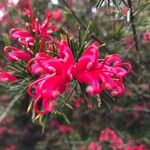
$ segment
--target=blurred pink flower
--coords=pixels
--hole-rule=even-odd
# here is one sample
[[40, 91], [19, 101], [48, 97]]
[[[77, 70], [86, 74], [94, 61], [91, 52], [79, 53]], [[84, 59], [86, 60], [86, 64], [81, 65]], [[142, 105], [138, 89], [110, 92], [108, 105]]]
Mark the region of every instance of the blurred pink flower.
[[56, 120], [51, 120], [50, 125], [51, 128], [55, 128], [59, 127], [59, 122]]
[[61, 9], [57, 9], [52, 11], [51, 12], [53, 17], [56, 22], [62, 22], [63, 20], [62, 14], [62, 10]]
[[79, 108], [81, 105], [83, 101], [83, 97], [78, 97], [80, 98], [75, 98], [73, 101], [73, 103], [75, 108]]
[[17, 78], [12, 74], [8, 72], [4, 72], [6, 71], [0, 69], [0, 82], [16, 82], [17, 80]]
[[143, 34], [143, 38], [142, 43], [145, 43], [150, 42], [150, 32], [146, 32], [144, 33]]
[[88, 150], [102, 150], [101, 146], [97, 143], [95, 142], [93, 142], [88, 145]]
[[140, 104], [135, 104], [133, 107], [133, 113], [131, 113], [135, 116], [133, 117], [138, 117], [139, 116], [141, 112], [139, 112], [148, 108], [143, 104], [145, 103], [138, 103]]
[[132, 35], [127, 35], [123, 40], [124, 46], [124, 50], [130, 50], [134, 49], [135, 45], [134, 43], [134, 39]]
[[125, 6], [121, 8], [121, 15], [124, 15], [122, 16], [127, 15], [127, 13], [129, 10], [129, 8]]
[[63, 133], [69, 133], [73, 131], [74, 130], [71, 126], [67, 125], [59, 125], [59, 126], [58, 130]]
[[146, 149], [144, 145], [139, 145], [135, 146], [128, 146], [124, 149], [127, 150], [149, 150], [147, 149]]
[[120, 112], [124, 109], [120, 106], [118, 105], [116, 105], [114, 106], [113, 107], [113, 112]]
[[30, 54], [29, 54], [26, 52], [17, 48], [10, 46], [6, 46], [4, 49], [4, 53], [10, 61], [16, 62], [17, 61], [20, 59], [21, 60], [29, 60], [30, 58]]
[[114, 132], [116, 131], [111, 130], [113, 129], [107, 128], [106, 129], [102, 131], [99, 137], [99, 139], [101, 142], [105, 141], [109, 141], [110, 143], [110, 148], [111, 146], [113, 150], [118, 149], [122, 150], [121, 149], [123, 148], [124, 144], [123, 140]]
[[16, 145], [12, 144], [8, 145], [4, 150], [17, 150], [17, 149]]

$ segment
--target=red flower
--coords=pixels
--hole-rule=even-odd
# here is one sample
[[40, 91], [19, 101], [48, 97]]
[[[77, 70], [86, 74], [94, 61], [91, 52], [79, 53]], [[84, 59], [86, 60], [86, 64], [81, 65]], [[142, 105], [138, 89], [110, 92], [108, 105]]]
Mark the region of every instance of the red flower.
[[150, 42], [150, 32], [146, 32], [143, 34], [143, 38], [142, 43], [145, 43]]
[[79, 108], [81, 105], [83, 101], [83, 98], [81, 97], [74, 99], [73, 102], [75, 108]]
[[100, 93], [105, 89], [106, 89], [110, 90], [112, 95], [115, 96], [120, 96], [124, 91], [124, 86], [122, 82], [122, 79], [127, 76], [127, 75], [131, 70], [131, 65], [128, 63], [122, 63], [122, 59], [120, 55], [115, 54], [111, 55], [109, 55], [101, 62], [98, 61], [99, 57], [99, 54], [98, 47], [93, 44], [94, 45], [91, 45], [84, 51], [82, 55], [79, 59], [74, 70], [74, 76], [79, 82], [88, 84], [86, 91], [87, 92], [92, 95], [94, 95]]
[[121, 8], [121, 15], [127, 15], [127, 14], [129, 10], [129, 8], [125, 6]]
[[[27, 67], [31, 72], [32, 73], [38, 75], [42, 75], [42, 76], [31, 84], [28, 89], [28, 94], [33, 97], [35, 98], [34, 104], [34, 108], [37, 113], [45, 114], [46, 113], [53, 111], [56, 105], [56, 100], [59, 95], [65, 91], [67, 83], [72, 79], [72, 70], [74, 62], [74, 58], [69, 47], [68, 46], [67, 42], [62, 40], [63, 41], [60, 41], [58, 52], [58, 56], [54, 58], [51, 57], [45, 53], [36, 53], [38, 54], [34, 58], [29, 61]], [[39, 110], [37, 106], [41, 100], [42, 104], [43, 110]]]
[[99, 139], [101, 142], [105, 141], [109, 141], [110, 142], [110, 146], [115, 150], [116, 149], [122, 149], [124, 144], [122, 139], [119, 137], [117, 135], [112, 129], [106, 128], [106, 129], [102, 131], [99, 137]]
[[[38, 79], [31, 84], [28, 89], [28, 94], [34, 98], [35, 98], [34, 104], [34, 108], [37, 113], [45, 114], [46, 113], [53, 111], [55, 107], [56, 103], [56, 98], [65, 90], [67, 81], [66, 83], [65, 77], [64, 79], [63, 76], [59, 75], [50, 75], [48, 74]], [[42, 103], [43, 110], [42, 111], [37, 108], [37, 106], [41, 99]], [[31, 89], [33, 91], [34, 89], [34, 94], [32, 91], [31, 93]]]
[[73, 128], [71, 126], [65, 125], [59, 125], [59, 131], [63, 133], [69, 133], [73, 131]]
[[15, 76], [8, 72], [6, 72], [2, 70], [0, 70], [0, 82], [16, 82], [17, 80], [17, 78]]
[[88, 145], [88, 150], [102, 150], [101, 146], [97, 143], [95, 142], [93, 142]]
[[7, 46], [4, 48], [4, 52], [8, 59], [15, 62], [19, 60], [19, 59], [22, 60], [29, 60], [30, 59], [30, 55], [28, 53], [21, 50], [17, 48], [11, 46]]
[[61, 9], [57, 9], [51, 12], [53, 17], [56, 22], [61, 22], [63, 20], [62, 15], [62, 10]]
[[32, 74], [39, 75], [43, 73], [50, 73], [54, 70], [56, 70], [51, 68], [53, 67], [48, 66], [48, 62], [52, 59], [51, 58], [47, 53], [37, 53], [34, 58], [30, 59], [30, 60], [27, 64], [27, 68]]
[[[136, 146], [128, 146], [124, 149], [127, 150], [146, 150], [145, 146], [143, 145], [138, 145]], [[147, 150], [148, 150], [148, 149], [147, 148]]]
[[100, 133], [99, 139], [100, 141], [113, 140], [117, 138], [117, 136], [115, 132], [111, 129], [109, 128], [104, 129], [106, 130], [101, 131], [101, 135]]
[[135, 45], [133, 36], [129, 35], [128, 35], [123, 39], [124, 47], [125, 45], [124, 50], [129, 50], [134, 49]]
[[21, 45], [28, 47], [33, 46], [35, 41], [34, 37], [31, 36], [30, 32], [29, 32], [24, 29], [18, 28], [14, 28], [10, 30], [9, 34], [12, 39], [17, 40], [21, 43], [19, 44], [23, 44]]

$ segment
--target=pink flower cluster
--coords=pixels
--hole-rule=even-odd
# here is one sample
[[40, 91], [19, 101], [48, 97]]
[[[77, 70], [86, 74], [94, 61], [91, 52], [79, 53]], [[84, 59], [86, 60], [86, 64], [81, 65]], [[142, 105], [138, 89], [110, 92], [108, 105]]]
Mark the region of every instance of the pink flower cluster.
[[102, 150], [102, 148], [100, 144], [96, 142], [91, 142], [87, 147], [86, 149], [86, 146], [83, 146], [78, 149], [80, 150]]
[[115, 131], [109, 128], [105, 128], [107, 129], [102, 130], [100, 135], [99, 137], [99, 141], [96, 141], [92, 142], [87, 146], [82, 146], [78, 149], [83, 150], [101, 150], [103, 149], [102, 144], [103, 142], [107, 142], [106, 144], [113, 150], [148, 150], [146, 146], [142, 144], [136, 145], [135, 146], [134, 141], [130, 141], [127, 143], [124, 142], [123, 139], [118, 136]]
[[[51, 21], [52, 18], [54, 18], [58, 21], [61, 12], [47, 12], [47, 17], [41, 26], [39, 20], [35, 18], [28, 0], [26, 1], [28, 8], [26, 11], [31, 21], [32, 22], [27, 24], [27, 29], [16, 28], [11, 29], [9, 34], [12, 39], [19, 43], [22, 48], [18, 48], [11, 46], [6, 46], [4, 49], [4, 53], [9, 60], [13, 62], [23, 61], [27, 64], [27, 68], [30, 73], [36, 77], [36, 80], [29, 85], [28, 89], [28, 93], [34, 100], [33, 107], [36, 113], [41, 114], [45, 114], [54, 110], [56, 106], [58, 97], [65, 91], [66, 87], [73, 79], [82, 84], [87, 84], [86, 92], [91, 95], [99, 94], [105, 90], [109, 90], [112, 96], [119, 96], [123, 94], [124, 90], [123, 78], [125, 78], [131, 70], [131, 65], [127, 62], [123, 62], [121, 56], [118, 54], [107, 55], [105, 59], [100, 60], [99, 48], [96, 44], [92, 44], [87, 47], [83, 52], [79, 59], [76, 62], [73, 53], [66, 40], [59, 40], [51, 36], [53, 32], [57, 31], [58, 27], [54, 25]], [[8, 73], [3, 74], [3, 79], [1, 77], [0, 81], [16, 81], [15, 77]], [[55, 41], [55, 46], [57, 51], [55, 56], [50, 53], [52, 45], [52, 41]], [[39, 42], [39, 48], [35, 50], [33, 45], [37, 42]], [[8, 78], [4, 80], [5, 75]], [[55, 15], [55, 17], [52, 16]]]
[[17, 80], [17, 79], [13, 74], [0, 69], [0, 82], [16, 82]]
[[[35, 98], [34, 104], [34, 108], [37, 113], [45, 114], [51, 111], [55, 108], [56, 104], [56, 100], [60, 94], [64, 92], [66, 88], [66, 85], [74, 79], [76, 79], [79, 83], [83, 83], [87, 84], [86, 92], [92, 95], [99, 94], [105, 89], [110, 90], [113, 96], [120, 96], [124, 91], [124, 86], [121, 80], [128, 75], [127, 74], [131, 71], [131, 64], [122, 62], [121, 56], [117, 54], [112, 55], [108, 55], [103, 61], [99, 62], [99, 52], [98, 47], [93, 44], [88, 47], [83, 53], [81, 57], [79, 58], [78, 62], [75, 62], [74, 57], [70, 48], [65, 40], [61, 40], [59, 43], [57, 56], [53, 57], [43, 52], [35, 54], [37, 55], [29, 61], [27, 66], [29, 71], [33, 74], [40, 77], [29, 86], [28, 91], [29, 95]], [[42, 111], [37, 108], [38, 104], [41, 100], [43, 108]]]
[[102, 131], [99, 137], [99, 139], [102, 143], [104, 141], [109, 141], [110, 143], [110, 148], [111, 146], [113, 150], [118, 149], [122, 149], [124, 145], [123, 141], [114, 131], [109, 128], [106, 128], [106, 129]]
[[142, 43], [145, 43], [150, 42], [150, 32], [146, 32], [143, 34], [143, 38]]
[[51, 129], [52, 128], [54, 128], [58, 129], [59, 132], [64, 133], [69, 133], [74, 131], [73, 127], [72, 127], [69, 125], [61, 124], [56, 120], [52, 120], [50, 124]]
[[90, 100], [89, 99], [85, 99], [82, 97], [75, 98], [77, 97], [75, 97], [73, 101], [73, 105], [75, 109], [79, 108], [82, 104], [84, 102], [86, 102], [86, 106], [88, 109], [92, 108], [92, 105]]
[[[126, 62], [122, 62], [121, 56], [117, 54], [108, 55], [103, 61], [99, 61], [99, 52], [98, 47], [93, 44], [86, 49], [76, 63], [71, 50], [68, 45], [67, 41], [61, 40], [59, 43], [57, 56], [54, 57], [45, 52], [40, 52], [36, 53], [35, 57], [31, 58], [33, 53], [30, 50], [26, 52], [17, 48], [9, 46], [5, 47], [4, 52], [8, 59], [14, 62], [19, 60], [23, 60], [28, 61], [27, 65], [27, 69], [34, 75], [39, 76], [39, 78], [31, 84], [28, 89], [28, 94], [35, 99], [34, 104], [34, 108], [37, 113], [45, 114], [55, 109], [56, 104], [56, 100], [59, 95], [65, 91], [66, 86], [72, 79], [76, 79], [79, 83], [83, 83], [87, 84], [86, 92], [92, 95], [98, 94], [107, 89], [111, 91], [111, 95], [116, 96], [120, 96], [124, 91], [124, 86], [122, 80], [131, 70], [131, 65]], [[25, 31], [15, 30], [15, 32], [11, 31], [11, 36], [17, 38], [26, 40], [30, 37], [29, 33]], [[37, 106], [40, 101], [42, 101], [43, 110], [38, 110]]]

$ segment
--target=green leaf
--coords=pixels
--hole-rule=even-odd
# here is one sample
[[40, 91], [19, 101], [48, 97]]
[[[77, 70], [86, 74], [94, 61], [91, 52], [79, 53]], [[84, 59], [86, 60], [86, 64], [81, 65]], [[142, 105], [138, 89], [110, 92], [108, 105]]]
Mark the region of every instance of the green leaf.
[[60, 115], [61, 113], [61, 115], [65, 120], [67, 124], [71, 125], [70, 121], [66, 115], [61, 109], [57, 107], [57, 109], [55, 111], [59, 113]]
[[98, 10], [99, 9], [103, 3], [104, 1], [105, 0], [101, 0], [97, 1], [97, 2], [95, 6]]
[[27, 111], [28, 113], [31, 109], [33, 104], [33, 100], [31, 100], [28, 106]]
[[6, 46], [11, 45], [11, 40], [8, 35], [9, 34], [3, 34], [3, 37], [4, 43]]
[[63, 106], [63, 108], [66, 104], [70, 99], [74, 91], [77, 86], [78, 83], [76, 83], [72, 90], [69, 94], [64, 102]]
[[88, 35], [90, 31], [89, 32], [92, 22], [93, 21], [90, 21], [85, 32], [83, 37], [81, 41], [80, 40], [81, 44], [80, 43], [81, 46], [78, 52], [78, 57], [76, 58], [79, 58], [83, 51], [86, 43], [85, 43], [87, 39]]

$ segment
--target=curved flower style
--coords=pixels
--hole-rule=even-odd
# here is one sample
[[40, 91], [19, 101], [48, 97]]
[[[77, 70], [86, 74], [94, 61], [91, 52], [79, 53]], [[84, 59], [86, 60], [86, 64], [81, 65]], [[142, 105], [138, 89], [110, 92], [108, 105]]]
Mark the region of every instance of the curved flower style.
[[52, 59], [51, 58], [47, 53], [37, 53], [34, 58], [30, 59], [30, 60], [27, 64], [27, 68], [32, 74], [39, 75], [43, 73], [48, 73], [52, 70], [51, 67], [47, 66], [48, 65], [44, 63], [47, 62], [47, 61]]
[[74, 76], [78, 81], [82, 83], [86, 83], [89, 84], [86, 89], [87, 92], [93, 95], [94, 94], [100, 93], [103, 89], [104, 87], [103, 83], [100, 87], [101, 78], [99, 72], [99, 65], [98, 61], [99, 55], [98, 47], [94, 45], [90, 45], [83, 53], [81, 57], [79, 59], [74, 70]]
[[16, 82], [17, 80], [17, 78], [12, 74], [3, 70], [0, 70], [0, 82]]
[[15, 62], [19, 60], [19, 59], [22, 60], [29, 60], [30, 59], [30, 55], [27, 53], [17, 48], [11, 46], [7, 46], [4, 48], [4, 52], [5, 54], [9, 60]]
[[19, 28], [14, 28], [10, 30], [9, 35], [13, 40], [16, 40], [20, 38], [30, 37], [30, 35], [31, 37], [30, 32], [26, 31], [25, 29]]
[[[60, 75], [55, 73], [52, 75], [48, 74], [43, 77], [40, 78], [31, 84], [28, 89], [28, 94], [34, 98], [35, 98], [34, 107], [35, 111], [38, 113], [44, 114], [49, 112], [53, 110], [56, 104], [56, 100], [59, 95], [65, 91], [67, 82], [64, 76], [60, 74]], [[42, 111], [38, 110], [37, 106], [41, 99], [42, 101], [42, 105], [44, 110]], [[34, 94], [33, 92], [34, 89]]]
[[58, 57], [59, 61], [63, 62], [63, 67], [65, 71], [65, 73], [64, 71], [65, 75], [68, 79], [68, 81], [72, 79], [73, 77], [73, 65], [75, 64], [75, 60], [71, 50], [68, 45], [67, 41], [65, 40], [61, 40], [59, 44], [58, 55]]

